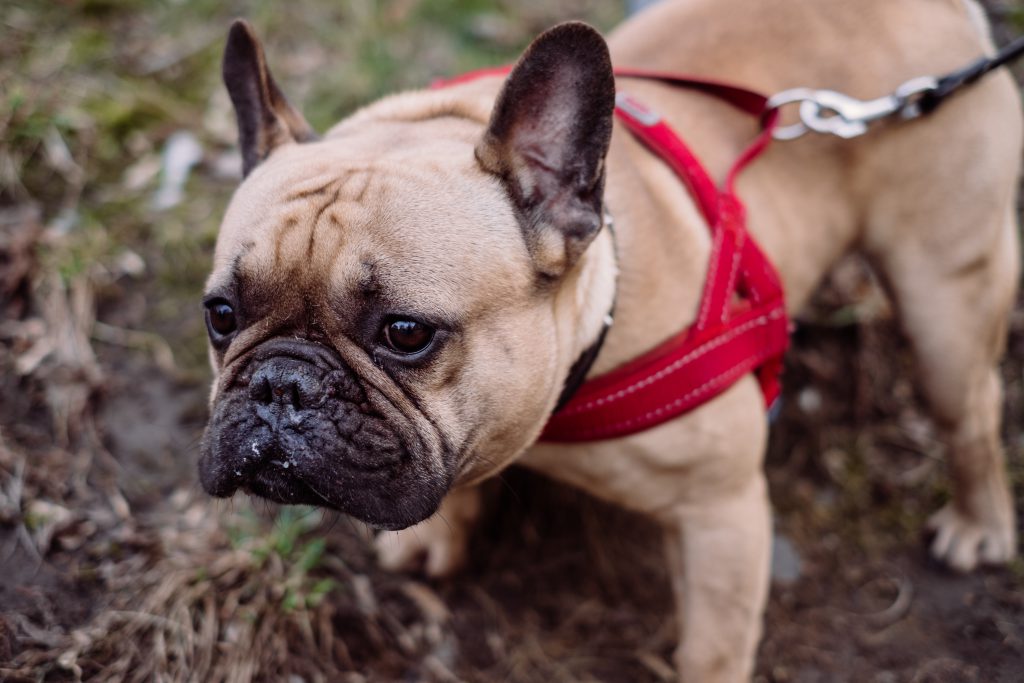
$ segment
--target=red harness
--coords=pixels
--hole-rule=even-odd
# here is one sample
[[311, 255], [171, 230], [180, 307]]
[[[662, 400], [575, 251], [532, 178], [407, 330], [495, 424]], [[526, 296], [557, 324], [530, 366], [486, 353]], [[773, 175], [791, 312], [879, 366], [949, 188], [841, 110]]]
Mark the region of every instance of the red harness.
[[[712, 250], [701, 302], [694, 323], [647, 353], [607, 373], [585, 382], [565, 405], [550, 418], [540, 439], [553, 442], [578, 442], [621, 437], [656, 426], [693, 409], [725, 391], [748, 372], [755, 372], [768, 407], [779, 396], [783, 352], [787, 349], [789, 326], [782, 287], [776, 272], [746, 229], [745, 210], [734, 189], [736, 176], [766, 149], [778, 120], [777, 111], [766, 112], [766, 96], [723, 83], [667, 73], [616, 68], [616, 76], [655, 80], [671, 85], [698, 90], [721, 99], [754, 116], [763, 118], [763, 130], [733, 164], [721, 189], [714, 182], [696, 156], [662, 118], [626, 94], [619, 93], [615, 112], [620, 121], [685, 182], [712, 232]], [[442, 83], [447, 86], [489, 75], [506, 75], [508, 66], [473, 72]]]

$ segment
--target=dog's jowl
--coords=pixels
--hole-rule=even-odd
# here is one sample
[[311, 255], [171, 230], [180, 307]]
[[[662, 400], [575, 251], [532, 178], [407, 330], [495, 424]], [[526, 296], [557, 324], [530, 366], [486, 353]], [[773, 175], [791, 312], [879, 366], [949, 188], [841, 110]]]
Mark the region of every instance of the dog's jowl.
[[[429, 574], [457, 571], [480, 503], [475, 484], [516, 461], [660, 521], [677, 599], [681, 638], [675, 661], [686, 682], [741, 681], [750, 677], [766, 597], [771, 523], [762, 464], [767, 426], [763, 394], [751, 373], [690, 413], [624, 438], [567, 445], [538, 441], [579, 359], [599, 347], [588, 376], [599, 376], [638, 357], [694, 323], [713, 253], [708, 228], [687, 187], [614, 118], [616, 88], [659, 113], [719, 178], [758, 130], [757, 122], [703, 92], [614, 77], [612, 65], [698, 74], [769, 93], [797, 86], [826, 87], [866, 97], [884, 94], [912, 76], [948, 72], [992, 48], [972, 0], [763, 0], [663, 2], [604, 37], [582, 23], [561, 24], [538, 37], [510, 71], [386, 98], [359, 110], [319, 137], [283, 95], [248, 24], [232, 26], [224, 58], [224, 78], [237, 114], [245, 175], [223, 219], [205, 300], [215, 378], [199, 470], [204, 488], [217, 497], [244, 491], [277, 501], [329, 506], [384, 529], [406, 529], [379, 547], [381, 563], [399, 570], [425, 554]], [[959, 571], [1009, 560], [1016, 552], [1015, 524], [999, 438], [1001, 387], [997, 370], [1018, 275], [1015, 188], [1021, 152], [1020, 99], [1007, 73], [995, 73], [923, 120], [882, 124], [856, 141], [813, 136], [772, 147], [739, 178], [750, 233], [779, 274], [790, 314], [799, 311], [830, 266], [847, 250], [861, 249], [885, 281], [919, 364], [922, 389], [946, 438], [954, 487], [953, 501], [933, 517], [935, 556]]]

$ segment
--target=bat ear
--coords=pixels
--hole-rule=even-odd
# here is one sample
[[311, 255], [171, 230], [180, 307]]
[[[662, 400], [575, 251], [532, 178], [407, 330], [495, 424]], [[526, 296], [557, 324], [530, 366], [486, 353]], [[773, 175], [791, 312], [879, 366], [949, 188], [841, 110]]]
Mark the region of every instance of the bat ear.
[[315, 140], [317, 136], [300, 112], [289, 103], [275, 82], [266, 63], [262, 46], [251, 25], [243, 20], [235, 20], [229, 31], [222, 64], [223, 79], [235, 109], [239, 133], [239, 141], [243, 159], [243, 177], [247, 175], [277, 147], [285, 143]]
[[615, 82], [607, 45], [599, 32], [584, 23], [567, 22], [546, 31], [531, 44], [513, 68], [495, 104], [487, 130], [476, 148], [476, 157], [483, 168], [501, 178], [523, 224], [524, 234], [539, 273], [555, 278], [569, 270], [601, 228], [604, 179], [604, 161], [610, 142], [615, 101]]

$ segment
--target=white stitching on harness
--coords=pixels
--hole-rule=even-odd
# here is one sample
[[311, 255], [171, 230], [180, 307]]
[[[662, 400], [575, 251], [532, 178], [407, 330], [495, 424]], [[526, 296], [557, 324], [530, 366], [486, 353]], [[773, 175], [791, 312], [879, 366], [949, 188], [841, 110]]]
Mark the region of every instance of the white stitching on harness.
[[702, 356], [708, 352], [755, 328], [766, 325], [769, 321], [777, 319], [784, 314], [784, 310], [781, 306], [765, 314], [760, 316], [730, 331], [726, 334], [708, 341], [676, 361], [655, 373], [607, 396], [594, 399], [580, 406], [566, 410], [561, 414], [567, 416], [578, 414], [599, 406], [616, 401], [646, 386], [662, 379]]
[[[713, 247], [710, 259], [710, 272], [706, 280], [708, 284], [714, 283], [717, 272], [718, 264], [718, 253], [720, 252], [723, 240], [724, 231], [720, 230], [715, 233], [713, 241]], [[703, 300], [696, 325], [697, 330], [703, 328], [709, 313], [708, 307], [712, 297], [706, 295]]]
[[735, 242], [735, 247], [730, 274], [725, 292], [726, 300], [723, 304], [720, 322], [724, 323], [730, 310], [729, 303], [729, 298], [734, 289], [737, 275], [745, 241], [745, 235], [740, 232]]
[[755, 356], [753, 365], [749, 368], [744, 365], [738, 365], [710, 379], [700, 386], [660, 408], [653, 410], [637, 418], [632, 418], [581, 433], [581, 438], [589, 438], [613, 432], [622, 428], [626, 428], [638, 423], [643, 424], [669, 411], [731, 379], [735, 376], [744, 374], [759, 366], [766, 359], [772, 356], [773, 352], [769, 350]]

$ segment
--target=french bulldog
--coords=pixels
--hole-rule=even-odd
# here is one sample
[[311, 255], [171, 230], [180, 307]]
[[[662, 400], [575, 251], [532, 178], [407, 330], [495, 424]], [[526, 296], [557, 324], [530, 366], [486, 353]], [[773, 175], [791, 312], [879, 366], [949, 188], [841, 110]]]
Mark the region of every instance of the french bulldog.
[[[887, 93], [912, 76], [950, 72], [993, 48], [983, 14], [974, 0], [689, 0], [662, 3], [628, 21], [606, 39], [582, 23], [564, 23], [537, 37], [510, 71], [445, 88], [395, 94], [359, 110], [319, 137], [278, 89], [251, 26], [237, 21], [229, 33], [222, 72], [237, 114], [245, 176], [224, 216], [204, 299], [215, 378], [199, 467], [202, 486], [215, 497], [241, 490], [276, 501], [334, 508], [382, 529], [406, 530], [378, 545], [382, 564], [398, 569], [424, 557], [430, 575], [451, 574], [465, 558], [468, 531], [480, 508], [477, 484], [515, 461], [658, 520], [663, 526], [681, 633], [675, 664], [685, 682], [743, 681], [751, 675], [768, 585], [771, 515], [762, 468], [768, 422], [757, 382], [748, 376], [708, 403], [677, 419], [625, 438], [573, 445], [536, 442], [576, 359], [595, 343], [614, 300], [616, 319], [589, 374], [597, 376], [649, 350], [693, 321], [709, 261], [710, 235], [688, 191], [660, 160], [612, 119], [617, 87], [664, 116], [719, 178], [758, 129], [758, 122], [699, 92], [613, 76], [612, 65], [692, 73], [771, 93], [798, 86], [826, 87], [867, 99]], [[798, 313], [831, 265], [851, 249], [865, 254], [888, 289], [919, 364], [922, 389], [946, 440], [954, 490], [952, 501], [932, 518], [934, 556], [958, 570], [1007, 561], [1016, 553], [1015, 520], [999, 436], [1001, 389], [998, 368], [1019, 273], [1015, 194], [1022, 147], [1021, 99], [1008, 73], [995, 73], [920, 121], [884, 123], [854, 141], [812, 135], [774, 146], [742, 176], [737, 189], [749, 213], [749, 229], [781, 274], [790, 313]], [[615, 218], [615, 234], [605, 227], [605, 210]]]

